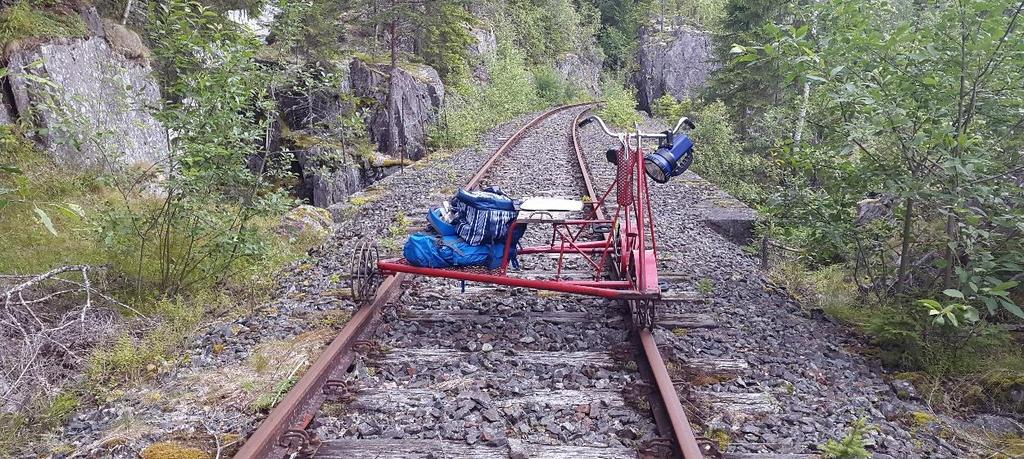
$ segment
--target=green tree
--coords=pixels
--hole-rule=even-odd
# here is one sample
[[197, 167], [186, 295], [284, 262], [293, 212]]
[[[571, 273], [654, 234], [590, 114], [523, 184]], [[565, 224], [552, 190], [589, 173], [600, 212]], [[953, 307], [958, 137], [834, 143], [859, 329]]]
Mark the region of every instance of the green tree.
[[102, 227], [105, 244], [120, 268], [136, 280], [136, 293], [142, 297], [152, 287], [162, 294], [174, 295], [225, 280], [268, 254], [269, 242], [257, 224], [259, 217], [282, 210], [289, 201], [265, 179], [275, 171], [265, 170], [253, 175], [246, 167], [246, 158], [258, 151], [267, 128], [262, 114], [272, 110], [267, 92], [265, 69], [253, 59], [258, 45], [253, 39], [201, 4], [185, 0], [174, 0], [160, 7], [154, 16], [150, 36], [161, 67], [165, 105], [156, 114], [171, 133], [171, 155], [160, 166], [165, 177], [156, 196], [148, 199], [140, 187], [146, 180], [131, 170], [117, 171], [110, 178], [124, 199], [112, 203], [103, 216]]
[[469, 48], [474, 42], [474, 37], [468, 33], [467, 27], [475, 22], [474, 18], [467, 12], [462, 2], [446, 1], [436, 1], [425, 4], [425, 12], [419, 23], [419, 53], [428, 65], [432, 66], [448, 84], [457, 84], [468, 77], [469, 66], [468, 61]]
[[[775, 28], [776, 39], [756, 48], [734, 47], [741, 60], [777, 65], [786, 81], [810, 81], [808, 132], [803, 141], [785, 150], [784, 159], [793, 175], [794, 193], [816, 198], [802, 202], [780, 197], [776, 216], [812, 226], [844, 229], [832, 233], [834, 253], [850, 251], [871, 289], [908, 294], [912, 277], [918, 290], [939, 289], [954, 301], [979, 306], [995, 317], [1002, 311], [1024, 318], [1009, 293], [1024, 276], [1024, 210], [1020, 205], [1024, 192], [1014, 179], [1021, 171], [1021, 127], [1024, 123], [1024, 40], [1021, 36], [1020, 19], [1024, 3], [982, 0], [912, 4], [875, 0], [812, 3], [798, 12], [802, 27]], [[899, 225], [877, 241], [874, 255], [851, 249], [865, 246], [867, 231], [851, 224], [848, 209], [869, 192], [886, 193], [898, 199]], [[938, 283], [921, 282], [932, 268], [939, 270]], [[822, 26], [814, 35], [808, 32], [812, 19]], [[845, 211], [822, 213], [821, 208]]]
[[725, 4], [722, 31], [716, 38], [716, 52], [725, 68], [715, 72], [709, 83], [710, 98], [725, 101], [742, 126], [747, 126], [771, 107], [779, 105], [792, 95], [784, 91], [786, 86], [775, 62], [743, 58], [737, 59], [732, 50], [735, 45], [754, 45], [767, 42], [774, 33], [776, 23], [781, 22], [793, 6], [793, 2], [781, 2], [766, 0], [728, 0]]

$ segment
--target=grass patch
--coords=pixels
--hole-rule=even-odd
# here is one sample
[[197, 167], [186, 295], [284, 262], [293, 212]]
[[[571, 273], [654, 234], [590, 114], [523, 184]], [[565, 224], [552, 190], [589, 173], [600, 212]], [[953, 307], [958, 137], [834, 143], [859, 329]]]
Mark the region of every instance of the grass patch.
[[144, 312], [152, 316], [162, 318], [161, 323], [149, 331], [138, 336], [128, 333], [121, 336], [109, 347], [96, 351], [92, 357], [86, 372], [91, 385], [100, 392], [109, 391], [125, 383], [135, 382], [155, 373], [177, 359], [177, 351], [194, 333], [202, 318], [208, 304], [222, 303], [231, 300], [225, 295], [203, 294], [190, 301], [179, 299], [158, 301], [147, 307]]
[[66, 37], [82, 37], [86, 35], [87, 30], [84, 22], [79, 15], [72, 11], [61, 8], [47, 9], [40, 9], [36, 7], [42, 2], [32, 2], [23, 0], [3, 10], [0, 14], [0, 46], [4, 46], [8, 43], [15, 40], [38, 39]]
[[[96, 264], [104, 261], [102, 250], [97, 243], [87, 217], [113, 195], [102, 186], [98, 175], [85, 171], [62, 170], [20, 132], [12, 126], [0, 126], [0, 164], [14, 168], [7, 171], [0, 171], [0, 273], [22, 274], [43, 272], [61, 264], [85, 263]], [[45, 214], [54, 229], [52, 234], [40, 220], [40, 211]]]
[[31, 408], [22, 413], [0, 413], [0, 456], [7, 457], [13, 457], [20, 446], [36, 441], [40, 433], [51, 430], [63, 424], [79, 407], [81, 403], [77, 394], [65, 390], [52, 397], [37, 399]]
[[392, 224], [388, 230], [388, 236], [382, 240], [380, 245], [388, 253], [395, 253], [399, 251], [401, 242], [407, 235], [409, 231], [410, 221], [404, 212], [398, 212], [395, 216]]

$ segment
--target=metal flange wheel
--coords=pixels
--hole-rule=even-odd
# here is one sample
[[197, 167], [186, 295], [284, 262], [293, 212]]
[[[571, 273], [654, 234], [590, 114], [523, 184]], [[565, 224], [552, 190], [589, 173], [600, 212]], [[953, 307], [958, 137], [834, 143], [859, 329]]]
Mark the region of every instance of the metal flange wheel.
[[350, 267], [350, 282], [353, 300], [361, 302], [371, 298], [374, 293], [379, 282], [379, 272], [377, 267], [377, 263], [379, 259], [379, 251], [375, 242], [367, 239], [358, 241], [353, 251], [353, 255]]

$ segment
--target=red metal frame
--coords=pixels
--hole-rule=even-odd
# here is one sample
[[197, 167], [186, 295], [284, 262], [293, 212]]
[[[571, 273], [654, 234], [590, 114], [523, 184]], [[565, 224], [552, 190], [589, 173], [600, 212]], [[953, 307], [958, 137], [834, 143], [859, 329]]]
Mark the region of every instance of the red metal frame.
[[[514, 221], [505, 243], [505, 254], [500, 267], [494, 271], [477, 268], [427, 268], [412, 266], [401, 258], [380, 260], [377, 265], [382, 274], [406, 273], [468, 281], [487, 283], [625, 300], [636, 299], [655, 300], [660, 298], [657, 271], [657, 246], [647, 178], [643, 168], [643, 152], [641, 142], [637, 139], [635, 148], [631, 144], [632, 136], [627, 136], [617, 158], [627, 161], [626, 167], [619, 167], [615, 180], [597, 201], [590, 206], [584, 219], [534, 218], [537, 214]], [[549, 244], [520, 248], [518, 256], [537, 254], [558, 254], [557, 269], [551, 279], [536, 279], [514, 276], [509, 273], [509, 257], [514, 231], [519, 225], [551, 225], [551, 236]], [[561, 278], [567, 256], [580, 257], [593, 271], [592, 280], [570, 280]], [[600, 210], [614, 188], [629, 199], [617, 199], [618, 205], [612, 218], [604, 218]], [[598, 226], [611, 228], [601, 241], [580, 241], [581, 236]], [[614, 280], [606, 272], [606, 268], [618, 252], [618, 270], [624, 280]]]

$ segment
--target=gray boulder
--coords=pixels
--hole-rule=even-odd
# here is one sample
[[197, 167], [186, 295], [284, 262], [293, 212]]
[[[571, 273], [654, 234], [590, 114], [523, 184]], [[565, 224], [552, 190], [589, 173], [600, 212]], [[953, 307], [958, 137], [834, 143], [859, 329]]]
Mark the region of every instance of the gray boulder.
[[168, 156], [169, 149], [166, 131], [149, 111], [160, 104], [159, 88], [148, 66], [113, 51], [103, 38], [93, 37], [46, 44], [14, 51], [9, 58], [9, 79], [14, 109], [19, 117], [26, 117], [39, 130], [38, 141], [59, 162], [72, 167], [109, 166], [114, 163], [145, 164], [157, 163]]
[[856, 226], [863, 226], [877, 220], [885, 220], [891, 222], [895, 220], [894, 209], [896, 202], [895, 196], [887, 193], [883, 193], [862, 200], [857, 203], [857, 218], [855, 222]]
[[277, 232], [292, 239], [305, 238], [319, 242], [327, 238], [333, 229], [333, 220], [331, 214], [327, 210], [307, 205], [301, 205], [289, 211], [281, 220], [277, 228]]
[[380, 178], [380, 173], [368, 159], [349, 156], [335, 147], [315, 145], [295, 153], [295, 158], [302, 172], [302, 189], [299, 194], [307, 198], [317, 207], [326, 208], [336, 203], [346, 201], [348, 196], [364, 188]]
[[381, 151], [395, 157], [402, 156], [411, 159], [421, 159], [426, 153], [427, 127], [435, 118], [444, 96], [444, 87], [437, 72], [429, 66], [404, 63], [395, 70], [394, 95], [396, 113], [389, 113], [388, 100], [390, 65], [370, 64], [358, 59], [353, 59], [350, 65], [350, 83], [353, 94], [358, 97], [373, 100], [375, 104], [366, 111], [366, 122], [371, 139]]
[[286, 125], [293, 130], [307, 129], [319, 125], [333, 122], [338, 117], [350, 113], [355, 109], [343, 96], [340, 91], [325, 89], [311, 91], [295, 91], [283, 90], [277, 96], [277, 103]]
[[983, 434], [999, 436], [1018, 436], [1024, 433], [1024, 425], [1008, 417], [989, 414], [981, 414], [974, 418], [967, 426]]
[[681, 100], [692, 96], [704, 88], [710, 73], [720, 66], [715, 57], [711, 33], [683, 26], [667, 28], [664, 32], [647, 28], [641, 29], [641, 42], [638, 52], [639, 70], [633, 75], [633, 82], [637, 90], [638, 105], [641, 109], [649, 112], [653, 101], [666, 94]]

